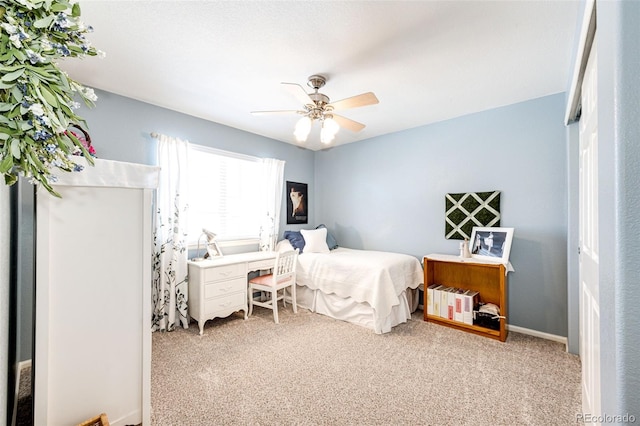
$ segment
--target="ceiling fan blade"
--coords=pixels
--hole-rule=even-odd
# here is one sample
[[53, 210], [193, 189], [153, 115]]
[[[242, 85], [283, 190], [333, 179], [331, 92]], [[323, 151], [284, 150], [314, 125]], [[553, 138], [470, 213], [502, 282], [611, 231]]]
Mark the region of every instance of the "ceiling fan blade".
[[304, 111], [292, 110], [275, 110], [271, 111], [251, 111], [251, 114], [256, 115], [277, 115], [282, 114], [280, 115], [289, 114], [300, 114], [304, 113]]
[[353, 132], [358, 132], [364, 129], [365, 125], [361, 123], [355, 121], [339, 115], [332, 114], [333, 118], [338, 124], [342, 128], [344, 128]]
[[291, 94], [300, 102], [304, 105], [315, 105], [314, 101], [313, 101], [309, 95], [304, 89], [303, 87], [298, 84], [294, 83], [287, 83], [283, 82], [282, 84], [287, 91]]
[[369, 92], [334, 102], [331, 103], [327, 106], [333, 107], [333, 110], [342, 110], [352, 108], [360, 107], [379, 103], [379, 101], [373, 92]]

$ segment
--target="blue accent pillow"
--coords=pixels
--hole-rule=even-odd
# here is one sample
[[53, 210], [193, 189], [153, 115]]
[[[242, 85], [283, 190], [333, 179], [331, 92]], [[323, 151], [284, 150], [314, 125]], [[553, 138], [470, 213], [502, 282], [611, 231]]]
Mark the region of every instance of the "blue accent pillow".
[[[337, 241], [335, 239], [328, 229], [327, 228], [327, 232], [326, 243], [330, 250], [332, 250], [338, 247]], [[323, 224], [321, 224], [316, 227], [316, 229], [325, 228], [327, 227]]]
[[283, 237], [290, 242], [294, 249], [299, 249], [299, 252], [302, 253], [305, 245], [305, 241], [300, 231], [285, 231]]

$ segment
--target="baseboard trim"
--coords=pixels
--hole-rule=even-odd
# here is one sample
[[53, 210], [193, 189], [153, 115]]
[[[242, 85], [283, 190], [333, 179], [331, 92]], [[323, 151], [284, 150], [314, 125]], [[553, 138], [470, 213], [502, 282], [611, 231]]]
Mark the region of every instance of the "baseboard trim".
[[551, 334], [513, 325], [508, 324], [506, 328], [510, 331], [516, 332], [553, 341], [567, 345], [567, 338], [565, 337]]

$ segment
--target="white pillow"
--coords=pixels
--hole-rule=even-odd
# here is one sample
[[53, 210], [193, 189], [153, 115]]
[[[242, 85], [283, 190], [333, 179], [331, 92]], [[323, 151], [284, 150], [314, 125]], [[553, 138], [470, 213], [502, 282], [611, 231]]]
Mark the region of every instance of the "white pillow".
[[279, 241], [276, 246], [276, 252], [282, 252], [286, 251], [295, 250], [289, 241], [289, 240], [284, 239], [284, 240]]
[[305, 241], [305, 244], [303, 252], [306, 253], [329, 253], [329, 248], [326, 242], [327, 230], [326, 228], [319, 228], [321, 229], [308, 230], [304, 230], [304, 229], [300, 231]]

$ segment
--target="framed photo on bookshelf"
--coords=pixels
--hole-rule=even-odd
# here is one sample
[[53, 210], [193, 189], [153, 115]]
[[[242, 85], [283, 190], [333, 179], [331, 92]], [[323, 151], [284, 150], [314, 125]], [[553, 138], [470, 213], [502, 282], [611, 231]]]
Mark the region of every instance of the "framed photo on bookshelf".
[[473, 227], [469, 244], [472, 257], [481, 259], [498, 261], [502, 263], [508, 263], [514, 231], [514, 228], [500, 227]]

